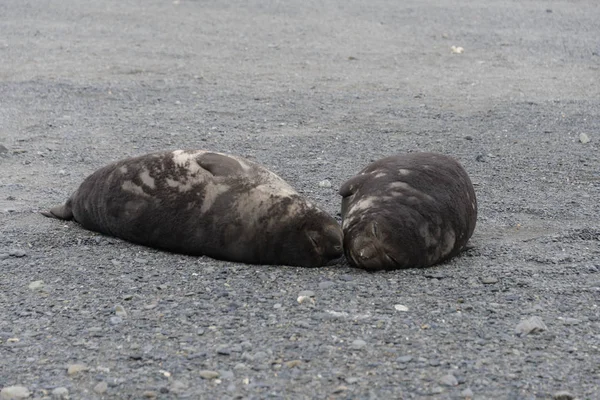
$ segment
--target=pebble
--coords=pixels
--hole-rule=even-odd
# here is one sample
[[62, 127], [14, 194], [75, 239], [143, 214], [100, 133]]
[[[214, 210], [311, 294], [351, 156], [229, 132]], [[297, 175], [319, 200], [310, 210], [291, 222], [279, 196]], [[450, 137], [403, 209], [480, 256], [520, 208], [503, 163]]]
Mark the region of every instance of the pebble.
[[579, 141], [584, 144], [585, 144], [591, 141], [590, 140], [589, 136], [585, 133], [580, 133], [579, 137]]
[[200, 377], [204, 379], [215, 379], [219, 377], [220, 376], [219, 372], [208, 370], [201, 370], [199, 373]]
[[114, 316], [110, 318], [110, 323], [113, 325], [117, 325], [123, 322], [123, 319], [121, 317], [117, 316]]
[[83, 364], [72, 364], [68, 366], [67, 371], [68, 375], [71, 376], [72, 376], [79, 373], [80, 372], [84, 372], [88, 370], [87, 366]]
[[225, 355], [228, 356], [231, 354], [231, 350], [227, 347], [226, 346], [222, 346], [217, 349], [217, 354], [221, 355]]
[[407, 306], [399, 304], [397, 304], [393, 307], [398, 311], [407, 311], [410, 309]]
[[144, 397], [147, 398], [156, 398], [158, 395], [158, 393], [154, 391], [144, 391], [143, 394]]
[[413, 358], [412, 356], [407, 355], [405, 356], [401, 356], [396, 359], [396, 361], [402, 363], [406, 363], [410, 362]]
[[299, 292], [298, 297], [303, 297], [301, 296], [310, 297], [315, 297], [315, 292], [310, 290], [304, 290]]
[[302, 364], [301, 360], [292, 360], [285, 362], [286, 367], [291, 368], [297, 367], [301, 365]]
[[472, 399], [474, 395], [472, 390], [469, 388], [465, 388], [461, 393], [461, 395], [467, 399]]
[[522, 321], [516, 326], [515, 331], [518, 334], [523, 336], [532, 333], [536, 333], [547, 330], [547, 328], [543, 321], [538, 316], [534, 316]]
[[4, 155], [8, 153], [8, 148], [3, 145], [0, 144], [0, 155]]
[[334, 286], [335, 284], [334, 282], [330, 281], [324, 281], [320, 283], [319, 283], [318, 287], [320, 288], [318, 289], [328, 289]]
[[580, 319], [572, 318], [565, 318], [563, 322], [565, 326], [566, 325], [569, 326], [573, 325], [577, 325], [582, 322]]
[[40, 290], [44, 288], [44, 281], [42, 280], [38, 280], [36, 281], [32, 281], [28, 286], [29, 289], [32, 290]]
[[225, 379], [230, 380], [234, 378], [234, 373], [231, 371], [221, 370], [223, 371], [219, 371], [220, 377], [221, 379]]
[[51, 393], [52, 397], [53, 400], [65, 400], [69, 399], [69, 392], [67, 388], [65, 387], [58, 387], [54, 389], [53, 389]]
[[0, 260], [2, 260], [6, 259], [10, 257], [9, 254], [5, 253], [0, 253]]
[[278, 303], [274, 304], [273, 308], [275, 309], [279, 309], [282, 308], [282, 304], [281, 303]]
[[148, 260], [143, 258], [134, 258], [134, 262], [141, 264], [147, 264]]
[[242, 363], [237, 363], [234, 367], [233, 369], [236, 370], [240, 370], [245, 369], [247, 368], [246, 364]]
[[481, 280], [482, 283], [485, 284], [494, 284], [499, 282], [498, 278], [494, 277], [483, 277]]
[[23, 250], [19, 249], [10, 249], [8, 254], [10, 256], [19, 258], [24, 257], [28, 254]]
[[241, 343], [240, 342], [241, 349], [244, 350], [251, 350], [253, 346], [252, 345], [249, 341], [245, 341]]
[[337, 394], [347, 391], [349, 389], [345, 386], [341, 385], [334, 389], [332, 393]]
[[319, 187], [324, 188], [331, 188], [332, 186], [332, 184], [330, 180], [327, 179], [320, 181], [318, 184]]
[[297, 298], [297, 302], [300, 304], [307, 302], [310, 303], [314, 304], [315, 302], [314, 298], [310, 296], [300, 296]]
[[114, 309], [115, 313], [116, 316], [121, 317], [126, 317], [127, 315], [127, 313], [122, 305], [115, 305]]
[[97, 384], [93, 389], [95, 393], [102, 394], [106, 392], [108, 388], [108, 384], [104, 381], [102, 381]]
[[352, 342], [351, 347], [353, 349], [358, 350], [362, 349], [366, 346], [366, 342], [365, 341], [360, 339], [357, 339]]
[[569, 392], [564, 390], [562, 390], [555, 393], [554, 392], [553, 399], [556, 400], [571, 400], [575, 399], [575, 396]]
[[28, 388], [23, 386], [8, 386], [3, 388], [0, 392], [0, 400], [14, 400], [28, 398], [30, 395]]
[[259, 351], [255, 353], [253, 357], [255, 360], [259, 360], [266, 359], [268, 357], [267, 353], [262, 351]]
[[299, 320], [294, 323], [294, 325], [297, 327], [308, 329], [311, 327], [309, 322], [304, 320]]
[[170, 387], [170, 392], [177, 393], [181, 393], [187, 389], [189, 385], [185, 382], [179, 380], [175, 380], [171, 382]]
[[440, 383], [447, 386], [456, 386], [458, 385], [458, 381], [454, 375], [452, 374], [446, 374], [440, 378], [439, 383]]
[[359, 381], [359, 378], [355, 377], [348, 377], [345, 379], [346, 383], [351, 384], [353, 384]]

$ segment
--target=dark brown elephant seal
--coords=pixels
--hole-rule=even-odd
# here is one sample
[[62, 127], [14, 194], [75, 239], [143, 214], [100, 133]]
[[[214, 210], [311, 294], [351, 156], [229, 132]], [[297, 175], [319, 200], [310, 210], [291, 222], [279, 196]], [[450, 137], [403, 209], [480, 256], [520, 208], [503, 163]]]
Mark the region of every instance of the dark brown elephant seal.
[[469, 177], [461, 165], [453, 158], [440, 154], [422, 152], [391, 156], [374, 162], [343, 184], [339, 192], [342, 197], [342, 211], [345, 255], [351, 265], [368, 270], [394, 269], [430, 266], [454, 256], [464, 248], [474, 231], [477, 217], [477, 202], [475, 192]]
[[42, 213], [47, 216], [66, 220], [73, 219], [87, 229], [122, 238], [131, 242], [183, 254], [208, 256], [217, 259], [254, 264], [268, 264], [313, 267], [321, 266], [343, 254], [341, 228], [334, 219], [302, 196], [276, 174], [257, 164], [243, 158], [204, 150], [177, 150], [151, 154], [115, 162], [96, 171], [86, 179], [65, 204]]

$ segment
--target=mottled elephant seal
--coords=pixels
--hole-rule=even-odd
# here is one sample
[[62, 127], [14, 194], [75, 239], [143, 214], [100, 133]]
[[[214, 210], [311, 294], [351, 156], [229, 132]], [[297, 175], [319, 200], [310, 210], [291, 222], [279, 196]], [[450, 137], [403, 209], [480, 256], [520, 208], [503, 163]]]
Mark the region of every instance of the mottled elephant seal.
[[177, 150], [149, 154], [116, 162], [102, 168], [87, 177], [65, 204], [42, 213], [46, 216], [67, 220], [73, 219], [87, 229], [122, 238], [131, 242], [183, 254], [208, 256], [217, 259], [254, 264], [268, 264], [313, 267], [321, 266], [343, 254], [341, 228], [334, 219], [298, 193], [280, 177], [263, 167], [244, 158], [203, 150]]
[[454, 256], [464, 248], [474, 231], [477, 217], [477, 200], [470, 178], [460, 164], [452, 158], [441, 154], [422, 152], [387, 157], [371, 163], [358, 174], [345, 182], [338, 193], [342, 196], [342, 227], [344, 235], [344, 252], [351, 265], [369, 270], [394, 269], [430, 266]]

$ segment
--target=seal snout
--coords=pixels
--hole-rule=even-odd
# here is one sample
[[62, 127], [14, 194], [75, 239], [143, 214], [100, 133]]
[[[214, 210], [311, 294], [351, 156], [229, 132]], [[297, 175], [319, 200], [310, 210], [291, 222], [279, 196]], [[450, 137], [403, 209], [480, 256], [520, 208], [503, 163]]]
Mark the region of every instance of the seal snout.
[[337, 223], [336, 223], [329, 226], [325, 227], [319, 232], [313, 231], [308, 233], [308, 235], [311, 240], [314, 250], [323, 261], [328, 261], [339, 258], [343, 255], [343, 234], [341, 229]]

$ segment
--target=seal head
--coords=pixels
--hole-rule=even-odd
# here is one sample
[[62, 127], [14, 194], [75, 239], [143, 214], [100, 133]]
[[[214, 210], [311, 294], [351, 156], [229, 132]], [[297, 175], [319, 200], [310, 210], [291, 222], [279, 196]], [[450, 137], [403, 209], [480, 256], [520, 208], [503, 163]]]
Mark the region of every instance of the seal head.
[[412, 153], [404, 155], [397, 155], [381, 159], [370, 164], [357, 175], [344, 183], [338, 192], [342, 197], [342, 226], [344, 237], [344, 252], [351, 265], [369, 270], [389, 270], [416, 267], [427, 267], [453, 257], [463, 249], [474, 232], [477, 216], [477, 201], [473, 186], [465, 170], [455, 159], [444, 155], [433, 153]]

